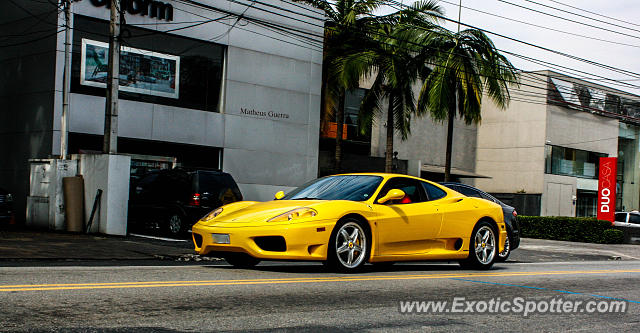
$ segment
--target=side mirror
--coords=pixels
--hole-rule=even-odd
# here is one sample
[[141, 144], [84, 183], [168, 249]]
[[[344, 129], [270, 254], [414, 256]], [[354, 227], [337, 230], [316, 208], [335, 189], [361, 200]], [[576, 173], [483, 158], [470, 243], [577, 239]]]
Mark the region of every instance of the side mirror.
[[405, 192], [399, 189], [391, 189], [387, 194], [378, 200], [378, 204], [382, 204], [391, 200], [399, 200], [405, 197]]
[[275, 195], [275, 200], [279, 200], [283, 198], [285, 195], [286, 194], [282, 191], [278, 191]]

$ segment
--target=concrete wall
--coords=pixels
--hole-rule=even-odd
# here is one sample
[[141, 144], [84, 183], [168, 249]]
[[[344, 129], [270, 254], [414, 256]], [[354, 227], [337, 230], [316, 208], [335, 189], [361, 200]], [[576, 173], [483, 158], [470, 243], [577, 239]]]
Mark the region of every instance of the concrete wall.
[[[134, 138], [223, 147], [223, 170], [233, 174], [247, 200], [269, 200], [278, 189], [289, 189], [317, 177], [322, 54], [321, 49], [292, 45], [301, 43], [292, 38], [242, 20], [230, 30], [236, 19], [233, 17], [170, 33], [227, 45], [224, 85], [220, 113], [124, 100], [120, 100], [119, 135]], [[323, 34], [321, 15], [314, 19], [282, 11], [275, 11], [294, 18], [287, 18], [260, 10], [272, 8], [248, 1], [238, 3], [203, 0], [202, 3], [251, 17], [272, 21], [319, 36], [320, 42]], [[76, 94], [71, 95], [70, 132], [102, 135], [104, 123], [104, 97]], [[189, 22], [221, 18], [224, 14], [166, 0], [174, 6], [174, 22]], [[95, 8], [88, 0], [74, 4], [74, 13], [108, 20], [109, 11], [103, 7]], [[241, 114], [240, 108], [289, 114], [289, 118], [279, 119]], [[155, 18], [127, 15], [127, 24], [143, 24], [158, 23]], [[146, 25], [142, 27], [163, 31], [193, 24], [194, 23]], [[304, 11], [285, 2], [269, 0], [268, 3], [313, 16], [313, 11]], [[57, 111], [54, 129], [59, 131], [59, 116]], [[53, 152], [59, 151], [59, 144], [54, 141]]]
[[[18, 1], [23, 10], [6, 1], [1, 1], [0, 6], [0, 20], [2, 35], [26, 35], [21, 38], [3, 38], [0, 44], [0, 185], [14, 194], [16, 217], [21, 222], [24, 218], [29, 185], [29, 168], [28, 159], [49, 157], [51, 150], [53, 114], [53, 105], [56, 95], [54, 91], [56, 27], [57, 19], [54, 5], [30, 1]], [[37, 18], [27, 14], [24, 10], [34, 14]]]
[[[618, 144], [618, 120], [554, 105], [547, 105], [547, 135], [546, 140], [547, 144], [607, 154], [611, 157], [617, 156]], [[577, 195], [578, 183], [576, 177], [571, 177], [545, 174], [545, 187], [541, 199], [541, 215], [546, 216], [575, 216], [576, 208], [573, 198]]]
[[547, 116], [546, 107], [543, 103], [547, 100], [539, 94], [546, 91], [546, 83], [538, 81], [527, 81], [525, 85], [511, 91], [512, 99], [509, 106], [506, 110], [502, 110], [488, 100], [484, 102], [482, 112], [482, 121], [477, 130], [477, 140], [476, 173], [492, 177], [488, 179], [474, 179], [474, 185], [488, 192], [497, 193], [542, 193], [544, 189], [544, 165], [545, 159], [544, 152]]
[[[397, 132], [394, 138], [394, 151], [398, 151], [398, 159], [409, 160], [411, 165], [416, 164], [410, 172], [417, 173], [417, 160], [426, 165], [445, 166], [446, 152], [447, 122], [436, 122], [428, 115], [421, 117], [412, 117], [410, 125], [411, 133], [405, 142]], [[452, 167], [471, 172], [475, 172], [476, 136], [476, 125], [466, 125], [463, 120], [456, 118], [454, 123], [452, 157]], [[384, 157], [386, 146], [386, 125], [388, 102], [383, 101], [379, 118], [373, 123], [371, 139], [371, 156]], [[369, 88], [372, 82], [369, 78], [363, 82], [363, 87]], [[421, 86], [417, 84], [414, 88], [414, 93], [417, 99]]]

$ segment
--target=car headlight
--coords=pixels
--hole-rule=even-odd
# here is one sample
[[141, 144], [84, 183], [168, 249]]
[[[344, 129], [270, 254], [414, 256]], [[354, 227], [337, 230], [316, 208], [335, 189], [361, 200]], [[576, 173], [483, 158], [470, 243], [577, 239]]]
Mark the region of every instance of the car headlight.
[[283, 222], [290, 221], [296, 219], [309, 217], [313, 217], [317, 215], [317, 210], [307, 207], [300, 207], [302, 208], [297, 208], [279, 215], [272, 218], [266, 222]]
[[223, 208], [221, 207], [211, 212], [201, 219], [201, 221], [206, 221], [204, 222], [211, 220], [216, 217], [223, 212]]

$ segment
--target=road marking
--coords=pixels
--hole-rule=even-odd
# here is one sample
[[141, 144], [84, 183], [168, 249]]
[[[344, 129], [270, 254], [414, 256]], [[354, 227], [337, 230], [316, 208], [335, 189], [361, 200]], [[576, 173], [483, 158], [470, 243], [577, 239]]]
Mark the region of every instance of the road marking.
[[640, 273], [640, 269], [633, 269], [629, 270], [600, 270], [578, 271], [551, 271], [535, 272], [481, 273], [454, 273], [434, 274], [370, 276], [341, 276], [294, 278], [273, 278], [255, 279], [176, 281], [145, 281], [123, 282], [91, 283], [57, 284], [15, 285], [0, 285], [0, 292], [33, 291], [62, 290], [105, 289], [146, 288], [171, 287], [202, 286], [222, 286], [245, 285], [277, 284], [343, 282], [366, 281], [399, 280], [442, 279], [484, 277], [502, 277], [525, 276], [558, 275], [612, 274], [619, 273]]

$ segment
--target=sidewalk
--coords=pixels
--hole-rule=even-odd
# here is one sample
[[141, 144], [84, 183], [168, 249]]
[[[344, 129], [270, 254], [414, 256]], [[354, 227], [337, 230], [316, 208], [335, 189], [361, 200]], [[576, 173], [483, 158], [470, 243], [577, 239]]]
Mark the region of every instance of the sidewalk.
[[0, 233], [0, 264], [5, 261], [40, 260], [44, 261], [53, 260], [79, 261], [84, 260], [148, 260], [185, 258], [194, 254], [192, 241], [174, 242], [156, 241], [133, 236], [124, 237], [43, 231], [35, 231], [23, 229], [11, 230], [2, 229]]
[[630, 244], [599, 244], [561, 241], [526, 238], [521, 238], [520, 247], [515, 251], [532, 251], [558, 254], [575, 255], [606, 256], [611, 259], [630, 260], [640, 260], [640, 245]]

